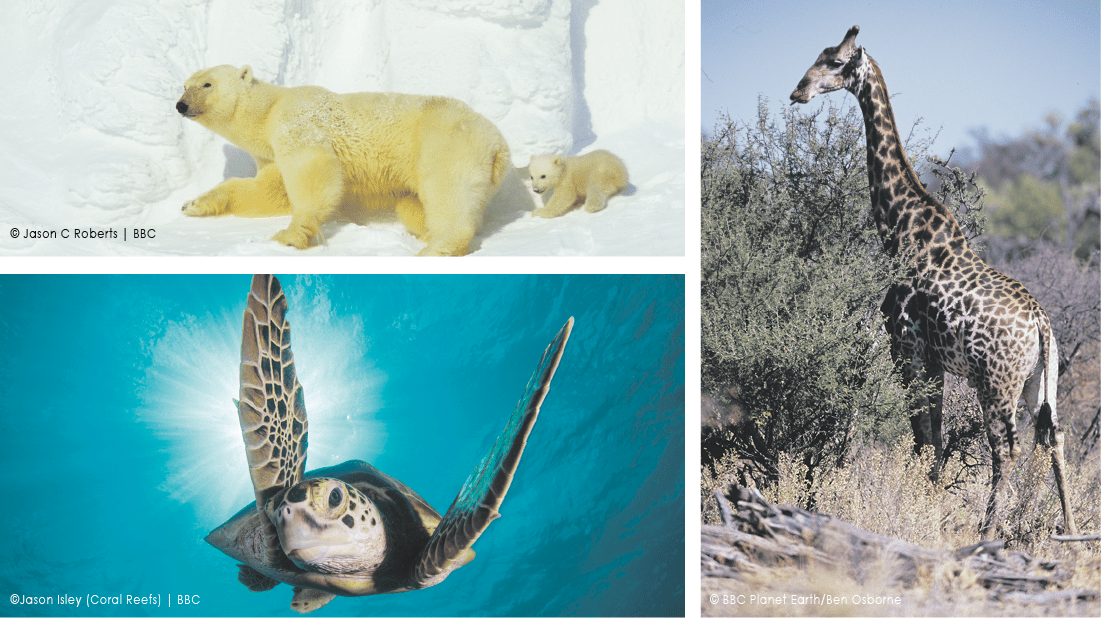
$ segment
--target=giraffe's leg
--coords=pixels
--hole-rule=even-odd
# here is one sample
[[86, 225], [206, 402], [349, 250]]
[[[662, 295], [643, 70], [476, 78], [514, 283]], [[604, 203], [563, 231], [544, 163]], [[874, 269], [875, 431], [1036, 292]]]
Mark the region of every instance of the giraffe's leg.
[[914, 448], [915, 454], [920, 453], [921, 449], [928, 444], [926, 438], [931, 434], [930, 423], [930, 419], [927, 413], [918, 412], [911, 415], [910, 419], [914, 436]]
[[[1070, 535], [1077, 535], [1078, 531], [1069, 499], [1067, 482], [1065, 474], [1066, 466], [1064, 451], [1064, 442], [1065, 438], [1063, 430], [1059, 427], [1055, 431], [1055, 444], [1051, 451], [1051, 460], [1062, 509], [1064, 514], [1065, 534]], [[1041, 411], [1041, 417], [1051, 408], [1045, 403]]]
[[931, 383], [932, 393], [920, 396], [914, 403], [914, 412], [911, 417], [911, 421], [915, 442], [914, 447], [915, 453], [919, 453], [923, 447], [931, 445], [934, 449], [934, 463], [929, 475], [931, 481], [937, 482], [943, 463], [942, 413], [943, 409], [943, 372], [937, 375], [929, 376], [919, 373], [906, 382], [907, 386], [920, 377], [930, 377], [937, 381]]
[[1015, 419], [1017, 395], [993, 392], [984, 392], [980, 389], [979, 400], [983, 415], [988, 439], [991, 448], [992, 468], [990, 494], [983, 522], [979, 531], [985, 539], [994, 533], [1000, 516], [1002, 489], [1006, 472], [1011, 469], [1020, 451]]
[[919, 454], [924, 446], [934, 446], [934, 463], [929, 475], [931, 481], [936, 482], [939, 478], [943, 455], [942, 422], [943, 387], [943, 372], [927, 373], [924, 360], [915, 353], [903, 368], [903, 384], [908, 388], [919, 380], [930, 378], [934, 380], [931, 384], [933, 391], [916, 398], [912, 405], [911, 425], [914, 435], [914, 451]]
[[[930, 443], [931, 425], [929, 415], [923, 413], [926, 407], [925, 397], [921, 397], [912, 404], [912, 409], [917, 411], [911, 414], [910, 420], [914, 437], [914, 448], [915, 454], [919, 453], [923, 447]], [[892, 340], [892, 350], [897, 366], [901, 372], [904, 386], [909, 389], [917, 379], [923, 376], [924, 372], [919, 359], [914, 355], [905, 353], [895, 344], [896, 340]]]
[[910, 388], [918, 381], [931, 379], [929, 387], [922, 389], [923, 393], [911, 403], [911, 424], [914, 436], [914, 451], [919, 454], [924, 446], [933, 446], [935, 457], [929, 476], [931, 481], [937, 482], [943, 462], [942, 420], [944, 373], [937, 362], [927, 362], [921, 330], [912, 317], [914, 311], [920, 312], [926, 310], [927, 300], [915, 302], [913, 291], [909, 285], [899, 284], [890, 288], [881, 306], [881, 312], [886, 318], [886, 325], [890, 338], [892, 358], [906, 388]]
[[1069, 500], [1064, 449], [1065, 436], [1054, 407], [1055, 392], [1045, 393], [1046, 400], [1041, 403], [1039, 395], [1046, 377], [1045, 372], [1040, 372], [1031, 378], [1025, 385], [1023, 394], [1025, 401], [1035, 420], [1035, 436], [1034, 447], [1042, 445], [1050, 448], [1050, 455], [1057, 488], [1064, 516], [1064, 534], [1077, 535], [1077, 528]]
[[944, 455], [942, 429], [943, 395], [944, 385], [944, 371], [940, 372], [934, 375], [927, 375], [932, 379], [931, 386], [935, 391], [927, 397], [928, 404], [927, 413], [929, 420], [929, 439], [934, 448], [935, 457], [934, 466], [930, 476], [935, 482], [938, 478], [944, 462]]
[[[1000, 506], [998, 500], [1003, 480], [1003, 462], [1002, 455], [995, 450], [992, 450], [992, 474], [991, 487], [986, 509], [980, 529], [980, 534], [984, 540], [990, 538], [995, 530], [999, 515]], [[992, 449], [994, 449], [993, 442]]]

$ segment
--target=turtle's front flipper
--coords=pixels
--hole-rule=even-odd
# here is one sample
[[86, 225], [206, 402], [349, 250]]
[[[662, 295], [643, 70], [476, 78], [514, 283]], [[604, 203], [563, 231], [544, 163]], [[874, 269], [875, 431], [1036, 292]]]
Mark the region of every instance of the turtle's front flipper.
[[421, 587], [433, 586], [443, 580], [450, 572], [473, 559], [473, 551], [469, 548], [493, 520], [500, 516], [498, 509], [509, 487], [521, 456], [568, 340], [573, 324], [572, 316], [548, 347], [507, 425], [490, 452], [470, 475], [419, 557], [412, 576], [413, 585]]
[[291, 608], [300, 613], [308, 613], [326, 605], [336, 596], [332, 593], [310, 588], [306, 588], [295, 586], [294, 593], [291, 604]]
[[280, 546], [276, 531], [263, 507], [271, 496], [301, 480], [305, 464], [307, 444], [307, 421], [303, 390], [296, 377], [290, 345], [290, 327], [285, 318], [287, 302], [278, 280], [270, 275], [254, 275], [244, 315], [242, 339], [238, 412], [249, 468], [265, 538], [265, 562], [271, 566], [289, 562]]
[[251, 567], [243, 564], [238, 564], [239, 571], [238, 576], [238, 580], [250, 590], [254, 592], [260, 592], [270, 590], [281, 583], [279, 581], [268, 577], [260, 573]]

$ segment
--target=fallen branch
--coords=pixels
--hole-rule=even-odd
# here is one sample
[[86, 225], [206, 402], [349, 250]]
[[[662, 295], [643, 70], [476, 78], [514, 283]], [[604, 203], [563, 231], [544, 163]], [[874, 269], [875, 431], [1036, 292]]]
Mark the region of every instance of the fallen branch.
[[1050, 538], [1056, 541], [1065, 542], [1094, 541], [1101, 540], [1101, 534], [1092, 534], [1088, 535], [1051, 535]]
[[978, 583], [991, 591], [996, 598], [1005, 595], [1031, 595], [1034, 600], [1057, 599], [1099, 600], [1098, 591], [1072, 590], [1049, 591], [1049, 587], [1065, 584], [1074, 574], [1061, 563], [1033, 558], [1022, 552], [1005, 552], [1002, 541], [987, 541], [953, 551], [933, 550], [861, 529], [834, 518], [789, 505], [771, 505], [757, 490], [733, 485], [724, 496], [719, 490], [714, 493], [725, 525], [701, 525], [701, 564], [703, 577], [721, 577], [742, 580], [767, 568], [782, 566], [816, 566], [841, 572], [859, 583], [889, 571], [899, 584], [908, 587], [915, 585], [921, 575], [947, 571], [957, 576], [966, 569], [974, 574]]

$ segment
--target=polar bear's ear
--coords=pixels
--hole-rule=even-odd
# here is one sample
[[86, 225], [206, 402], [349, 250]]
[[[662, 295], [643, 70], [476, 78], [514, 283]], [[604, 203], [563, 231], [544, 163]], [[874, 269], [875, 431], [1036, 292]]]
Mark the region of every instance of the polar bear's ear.
[[554, 165], [558, 166], [562, 165], [562, 157], [560, 156], [555, 156], [554, 161]]
[[240, 79], [247, 84], [251, 84], [253, 80], [253, 75], [251, 67], [248, 65], [243, 65], [240, 70]]

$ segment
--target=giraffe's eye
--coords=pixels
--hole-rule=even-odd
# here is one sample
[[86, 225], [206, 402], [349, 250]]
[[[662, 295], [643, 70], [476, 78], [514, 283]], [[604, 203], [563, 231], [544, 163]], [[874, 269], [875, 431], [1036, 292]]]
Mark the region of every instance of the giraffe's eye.
[[840, 67], [845, 65], [846, 61], [843, 59], [835, 59], [831, 61], [831, 63], [834, 67]]

